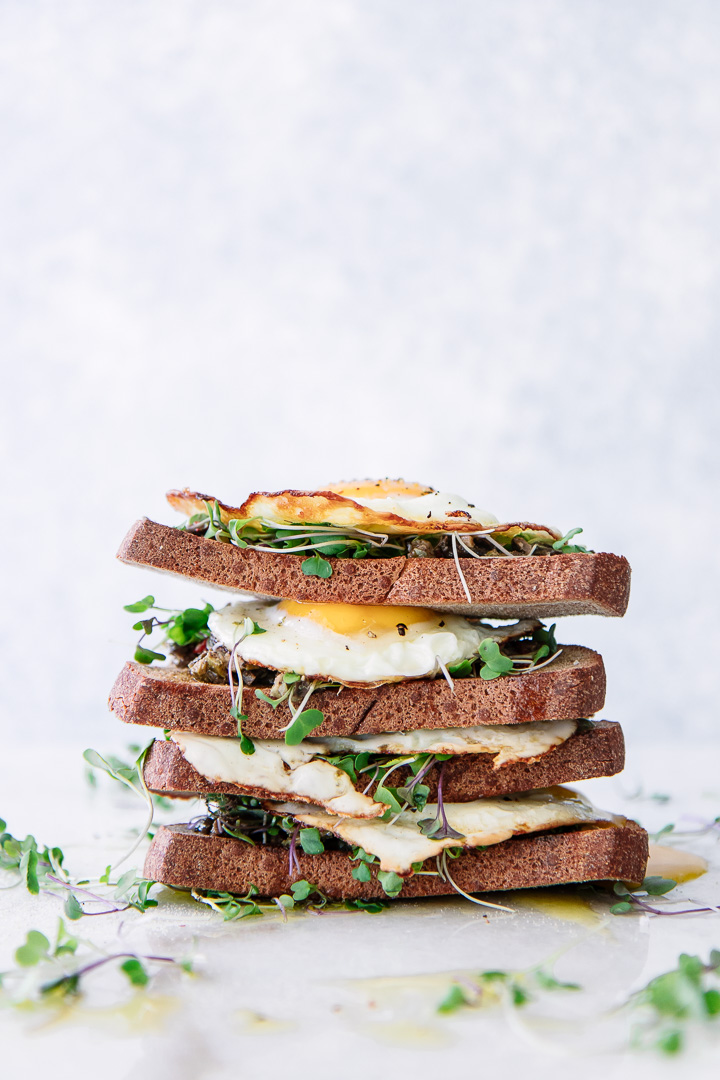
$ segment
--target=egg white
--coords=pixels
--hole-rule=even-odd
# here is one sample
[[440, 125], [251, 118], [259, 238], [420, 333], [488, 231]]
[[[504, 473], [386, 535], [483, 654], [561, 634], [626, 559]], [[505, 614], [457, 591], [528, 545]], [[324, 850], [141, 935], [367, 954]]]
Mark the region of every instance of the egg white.
[[[308, 618], [285, 613], [278, 602], [231, 604], [209, 616], [208, 626], [215, 637], [230, 650], [237, 644], [237, 654], [245, 661], [314, 678], [321, 677], [343, 683], [377, 683], [435, 676], [442, 665], [449, 666], [474, 656], [482, 639], [488, 635], [486, 629], [476, 627], [463, 618], [445, 613], [435, 613], [432, 618], [408, 626], [402, 637], [395, 628], [374, 634], [368, 631], [342, 635]], [[256, 622], [266, 632], [241, 638], [247, 617]]]
[[444, 521], [451, 514], [457, 511], [482, 527], [498, 523], [498, 518], [486, 511], [478, 508], [458, 495], [445, 492], [434, 491], [420, 496], [410, 496], [394, 495], [378, 498], [367, 498], [351, 495], [352, 500], [369, 509], [385, 514], [395, 514], [407, 521], [422, 523], [429, 521]]

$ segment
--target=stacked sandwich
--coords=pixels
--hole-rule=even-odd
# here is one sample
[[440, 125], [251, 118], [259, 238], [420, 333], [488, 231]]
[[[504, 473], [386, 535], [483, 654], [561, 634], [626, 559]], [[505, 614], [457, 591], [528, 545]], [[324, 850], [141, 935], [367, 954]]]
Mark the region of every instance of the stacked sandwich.
[[146, 754], [143, 773], [149, 790], [172, 797], [205, 797], [208, 811], [188, 824], [159, 828], [146, 858], [145, 876], [181, 888], [275, 897], [314, 890], [326, 897], [354, 902], [490, 891], [599, 880], [642, 881], [647, 857], [647, 835], [636, 823], [598, 810], [562, 784], [617, 773], [624, 767], [624, 744], [619, 724], [588, 719], [604, 706], [605, 676], [601, 656], [585, 647], [556, 644], [553, 628], [539, 620], [572, 614], [622, 615], [627, 605], [630, 570], [624, 557], [588, 551], [554, 529], [528, 522], [502, 522], [460, 498], [415, 484], [386, 480], [327, 486], [324, 490], [253, 494], [237, 508], [187, 490], [170, 492], [167, 499], [186, 519], [175, 528], [142, 519], [132, 528], [119, 551], [119, 559], [229, 591], [229, 605], [165, 612], [151, 595], [129, 606], [144, 637], [112, 689], [110, 708], [125, 722], [165, 729]]

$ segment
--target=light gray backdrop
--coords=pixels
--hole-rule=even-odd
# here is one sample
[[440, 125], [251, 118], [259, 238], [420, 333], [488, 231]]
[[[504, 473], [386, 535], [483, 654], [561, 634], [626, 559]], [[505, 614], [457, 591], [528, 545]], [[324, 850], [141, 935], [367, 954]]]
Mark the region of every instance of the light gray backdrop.
[[116, 565], [116, 546], [136, 516], [173, 521], [162, 492], [185, 483], [233, 501], [256, 489], [320, 484], [336, 477], [403, 475], [465, 494], [499, 515], [582, 526], [592, 547], [626, 553], [634, 566], [633, 596], [626, 620], [565, 619], [560, 637], [603, 650], [610, 680], [606, 716], [625, 722], [630, 736], [711, 735], [718, 729], [717, 295], [720, 278], [720, 7], [712, 0], [517, 2], [399, 0], [175, 0], [113, 4], [1, 0], [2, 133], [1, 209], [4, 497], [3, 556], [3, 723], [11, 738], [116, 743], [126, 735], [104, 712], [107, 691], [135, 638], [121, 605], [151, 590], [171, 605], [211, 593]]

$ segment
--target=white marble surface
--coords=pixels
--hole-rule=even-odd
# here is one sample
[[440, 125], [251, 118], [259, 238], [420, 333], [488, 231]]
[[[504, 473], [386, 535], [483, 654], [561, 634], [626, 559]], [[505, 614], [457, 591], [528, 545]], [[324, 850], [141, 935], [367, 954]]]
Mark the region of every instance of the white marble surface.
[[[158, 969], [148, 990], [133, 994], [117, 974], [97, 975], [87, 982], [87, 996], [64, 1016], [0, 1011], [4, 1067], [15, 1076], [30, 1056], [35, 1073], [69, 1080], [89, 1065], [107, 1080], [124, 1080], [144, 1069], [163, 1080], [227, 1080], [236, 1075], [273, 1075], [291, 1068], [301, 1077], [361, 1077], [379, 1067], [427, 1074], [438, 1069], [462, 1074], [482, 1064], [496, 1074], [553, 1077], [559, 1068], [582, 1069], [586, 1076], [675, 1077], [680, 1063], [626, 1050], [629, 1023], [622, 1018], [597, 1020], [657, 973], [675, 966], [680, 951], [706, 955], [720, 944], [718, 914], [659, 918], [610, 916], [605, 907], [565, 901], [553, 891], [506, 896], [515, 913], [485, 912], [463, 901], [400, 903], [381, 915], [339, 912], [293, 915], [284, 924], [278, 914], [226, 925], [211, 911], [164, 890], [155, 911], [82, 919], [72, 930], [106, 950], [127, 949], [194, 959], [196, 975]], [[9, 829], [63, 846], [71, 871], [96, 875], [127, 843], [130, 828], [143, 820], [140, 802], [121, 796], [108, 781], [92, 791], [85, 783], [79, 749], [15, 747], [0, 763], [0, 782]], [[578, 784], [599, 804], [632, 813], [653, 830], [673, 820], [691, 828], [718, 813], [717, 745], [667, 744], [646, 752], [625, 777]], [[546, 995], [537, 1007], [507, 1018], [499, 1009], [472, 1011], [441, 1019], [434, 1009], [457, 973], [494, 969], [523, 969], [547, 959], [557, 953], [556, 975], [582, 985], [581, 993]], [[1, 970], [30, 927], [53, 934], [60, 906], [57, 899], [12, 890], [0, 892]], [[716, 904], [720, 893], [720, 859], [717, 836], [683, 840], [678, 846], [709, 858], [710, 872], [677, 890], [685, 901]], [[696, 1032], [681, 1065], [695, 1078], [716, 1076], [720, 1028], [710, 1040]], [[182, 804], [168, 819], [183, 820], [189, 812]], [[672, 795], [662, 804], [651, 796]]]

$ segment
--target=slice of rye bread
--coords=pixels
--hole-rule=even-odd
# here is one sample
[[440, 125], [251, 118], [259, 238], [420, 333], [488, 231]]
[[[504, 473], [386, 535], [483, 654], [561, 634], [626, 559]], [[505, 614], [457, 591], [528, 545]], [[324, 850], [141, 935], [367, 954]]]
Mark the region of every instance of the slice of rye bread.
[[[468, 849], [452, 862], [452, 875], [459, 887], [470, 893], [477, 893], [593, 881], [616, 880], [642, 882], [648, 859], [648, 833], [633, 821], [620, 824], [583, 825], [512, 838], [484, 849]], [[287, 848], [252, 846], [237, 839], [194, 833], [184, 825], [160, 827], [151, 845], [144, 864], [144, 878], [186, 889], [208, 889], [244, 895], [254, 885], [261, 896], [278, 896], [288, 892], [293, 879], [289, 877]], [[330, 899], [369, 899], [385, 895], [375, 876], [368, 882], [356, 881], [351, 872], [354, 865], [344, 851], [327, 851], [318, 856], [298, 852], [299, 870], [296, 879], [305, 879], [318, 887]], [[454, 894], [452, 886], [438, 877], [415, 875], [406, 880], [399, 898], [403, 899]], [[437, 870], [434, 857], [423, 863], [423, 870]]]
[[[385, 684], [376, 688], [346, 688], [315, 691], [308, 706], [323, 711], [324, 722], [312, 732], [315, 737], [348, 736], [441, 727], [466, 727], [481, 724], [502, 724], [592, 716], [603, 707], [606, 683], [604, 666], [600, 654], [579, 646], [564, 646], [561, 655], [550, 665], [532, 673], [489, 680], [478, 678], [456, 678], [453, 692], [444, 678]], [[123, 722], [218, 736], [236, 736], [237, 724], [230, 716], [230, 687], [199, 682], [186, 671], [142, 665], [128, 661], [110, 692], [109, 707]], [[251, 738], [283, 738], [282, 730], [291, 717], [285, 704], [276, 709], [256, 697], [252, 686], [243, 691], [243, 731]]]
[[421, 606], [468, 615], [508, 618], [553, 617], [574, 614], [624, 615], [629, 600], [630, 566], [625, 558], [608, 553], [581, 553], [547, 556], [507, 556], [459, 559], [473, 601], [468, 603], [453, 559], [433, 558], [329, 559], [334, 573], [325, 579], [302, 573], [303, 558], [291, 554], [259, 552], [205, 538], [143, 518], [133, 526], [121, 544], [117, 557], [124, 562], [174, 574], [230, 591], [241, 590], [268, 597], [289, 598], [304, 602], [332, 602]]
[[[443, 798], [450, 802], [460, 802], [569, 783], [595, 777], [615, 775], [624, 768], [624, 741], [620, 724], [600, 720], [590, 730], [577, 732], [563, 743], [533, 759], [504, 764], [495, 770], [492, 753], [457, 755], [444, 763]], [[242, 786], [225, 782], [208, 780], [191, 765], [174, 742], [158, 740], [152, 744], [145, 761], [143, 778], [151, 791], [173, 797], [190, 797], [214, 793], [245, 795], [269, 799], [284, 797], [263, 788]], [[430, 788], [429, 800], [436, 800], [439, 769], [436, 765], [422, 781]], [[410, 768], [400, 768], [393, 773], [393, 786], [403, 786], [412, 776]], [[362, 791], [369, 780], [367, 776], [358, 779], [355, 789]], [[296, 801], [309, 801], [300, 796], [291, 795]], [[372, 795], [377, 784], [369, 788]]]

